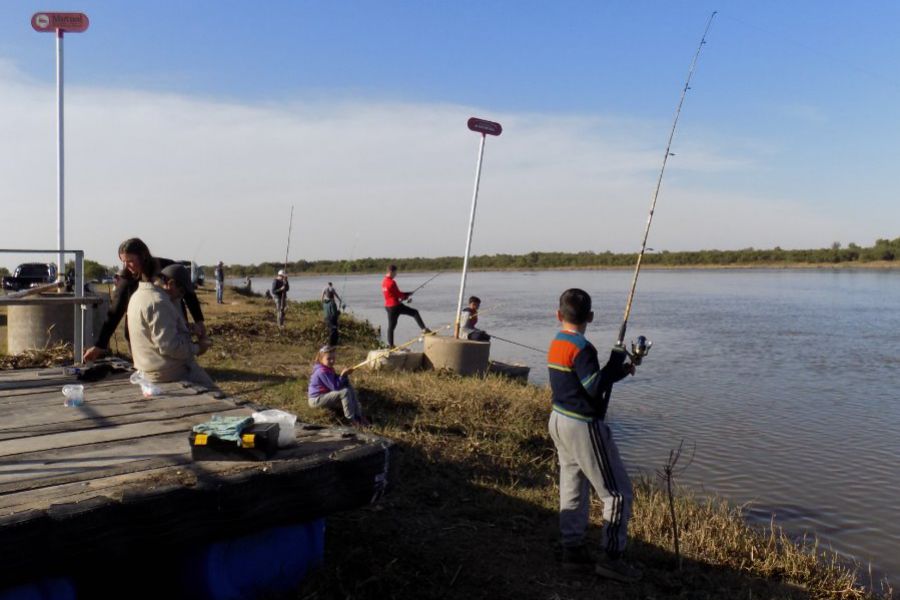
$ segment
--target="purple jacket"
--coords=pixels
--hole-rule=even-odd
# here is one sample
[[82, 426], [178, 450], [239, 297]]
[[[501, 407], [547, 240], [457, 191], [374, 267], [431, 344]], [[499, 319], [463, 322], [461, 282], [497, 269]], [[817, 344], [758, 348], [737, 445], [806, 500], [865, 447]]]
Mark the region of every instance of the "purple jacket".
[[348, 386], [348, 377], [339, 377], [333, 369], [320, 363], [316, 363], [309, 382], [308, 393], [308, 397], [317, 397], [331, 391], [337, 391]]

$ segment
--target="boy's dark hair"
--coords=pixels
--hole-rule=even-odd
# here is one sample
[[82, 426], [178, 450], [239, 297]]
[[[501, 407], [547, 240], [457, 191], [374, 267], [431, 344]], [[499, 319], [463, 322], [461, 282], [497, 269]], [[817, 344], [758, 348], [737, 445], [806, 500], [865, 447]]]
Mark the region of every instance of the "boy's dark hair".
[[574, 288], [570, 288], [562, 293], [559, 302], [559, 310], [565, 321], [576, 325], [580, 325], [586, 323], [590, 315], [592, 308], [592, 304], [590, 295], [582, 289]]
[[396, 264], [390, 264], [388, 267], [388, 271], [397, 271], [397, 267]]
[[476, 303], [481, 304], [481, 299], [476, 296], [470, 296], [468, 299], [468, 304]]

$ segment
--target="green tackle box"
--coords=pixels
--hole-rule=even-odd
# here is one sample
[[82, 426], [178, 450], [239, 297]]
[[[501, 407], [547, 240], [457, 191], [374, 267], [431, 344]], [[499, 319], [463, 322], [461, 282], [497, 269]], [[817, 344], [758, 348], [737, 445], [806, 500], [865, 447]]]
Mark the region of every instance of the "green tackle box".
[[191, 432], [189, 439], [193, 461], [262, 461], [271, 458], [278, 449], [279, 425], [276, 423], [255, 423], [242, 431], [240, 444], [230, 440], [223, 440], [213, 435]]

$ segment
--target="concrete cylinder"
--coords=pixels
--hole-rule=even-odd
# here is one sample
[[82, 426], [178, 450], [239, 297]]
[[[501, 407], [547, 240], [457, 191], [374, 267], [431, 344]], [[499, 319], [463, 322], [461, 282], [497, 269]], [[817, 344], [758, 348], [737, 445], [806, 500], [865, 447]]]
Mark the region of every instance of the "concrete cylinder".
[[424, 360], [426, 365], [436, 370], [445, 369], [461, 375], [479, 375], [487, 371], [489, 362], [490, 350], [490, 342], [483, 342], [432, 335], [424, 337]]
[[[7, 354], [19, 354], [30, 349], [37, 349], [63, 342], [72, 344], [73, 340], [75, 304], [48, 303], [41, 302], [42, 296], [36, 296], [26, 305], [11, 305], [7, 307]], [[105, 319], [108, 301], [104, 299], [93, 297], [84, 299], [91, 314], [92, 327], [85, 327], [85, 347], [92, 345], [96, 334]]]

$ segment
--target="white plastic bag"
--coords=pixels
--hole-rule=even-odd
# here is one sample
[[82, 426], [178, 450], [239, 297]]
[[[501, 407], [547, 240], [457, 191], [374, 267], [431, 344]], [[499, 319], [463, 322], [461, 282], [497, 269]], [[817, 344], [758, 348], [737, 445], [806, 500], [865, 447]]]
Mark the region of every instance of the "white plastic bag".
[[130, 383], [142, 386], [141, 387], [142, 393], [145, 398], [149, 398], [161, 394], [161, 388], [155, 384], [146, 379], [142, 371], [138, 370], [133, 373], [130, 377]]
[[297, 416], [288, 412], [276, 409], [271, 409], [258, 412], [253, 412], [252, 417], [256, 423], [277, 423], [279, 427], [278, 447], [285, 447], [294, 443], [295, 439], [295, 425]]

